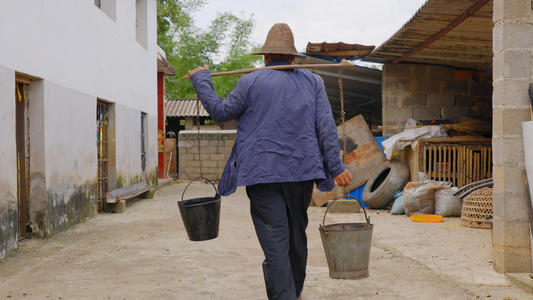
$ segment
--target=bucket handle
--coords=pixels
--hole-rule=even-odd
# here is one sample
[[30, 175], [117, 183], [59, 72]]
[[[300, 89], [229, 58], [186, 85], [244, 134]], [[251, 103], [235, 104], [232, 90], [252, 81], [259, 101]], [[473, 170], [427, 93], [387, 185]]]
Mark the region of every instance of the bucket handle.
[[333, 201], [327, 208], [324, 215], [322, 224], [320, 224], [320, 227], [324, 229], [326, 216], [329, 209], [336, 201], [342, 198], [351, 198], [357, 201], [363, 210], [364, 212], [365, 217], [365, 221], [369, 224], [370, 224], [370, 217], [368, 217], [365, 209], [360, 200], [353, 196], [349, 195], [342, 195], [333, 200]]
[[212, 181], [203, 176], [199, 176], [191, 180], [186, 187], [183, 192], [182, 195], [181, 201], [183, 202], [184, 195], [187, 189], [191, 184], [193, 182], [199, 179], [204, 179], [208, 181], [213, 187], [215, 191], [215, 197], [218, 193], [217, 188], [215, 186]]

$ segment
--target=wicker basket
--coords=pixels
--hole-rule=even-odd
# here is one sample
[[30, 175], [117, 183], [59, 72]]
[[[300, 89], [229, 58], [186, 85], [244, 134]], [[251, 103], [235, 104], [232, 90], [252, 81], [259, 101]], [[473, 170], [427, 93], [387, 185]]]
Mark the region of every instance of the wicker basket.
[[463, 199], [463, 203], [461, 217], [461, 225], [469, 227], [480, 228], [485, 228], [490, 229], [492, 225], [485, 219], [493, 216], [493, 192], [492, 188], [483, 188], [474, 191], [467, 196]]

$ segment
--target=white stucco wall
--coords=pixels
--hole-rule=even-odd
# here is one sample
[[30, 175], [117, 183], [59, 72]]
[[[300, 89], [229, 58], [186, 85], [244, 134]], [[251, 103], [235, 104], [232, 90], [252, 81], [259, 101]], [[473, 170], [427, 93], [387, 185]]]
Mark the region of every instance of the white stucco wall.
[[94, 5], [94, 1], [57, 0], [53, 1], [33, 0], [25, 1], [2, 1], [0, 5], [0, 39], [2, 46], [0, 50], [0, 65], [33, 76], [43, 78], [62, 86], [117, 103], [136, 108], [151, 114], [157, 114], [157, 103], [149, 99], [156, 99], [157, 70], [156, 41], [156, 0], [147, 0], [147, 49], [136, 40], [136, 1], [116, 0], [116, 22]]
[[16, 248], [17, 231], [17, 160], [15, 133], [15, 91], [14, 87], [15, 83], [14, 72], [0, 65], [0, 135], [1, 139], [0, 146], [0, 167], [1, 165], [0, 178], [0, 258], [4, 257], [6, 254]]
[[[72, 182], [83, 182], [87, 180], [94, 180], [97, 172], [96, 123], [96, 97], [72, 90], [44, 80], [44, 128], [32, 128], [32, 130], [42, 130], [44, 141], [44, 156], [46, 168], [46, 182], [57, 184]], [[32, 142], [41, 142], [34, 138]]]
[[[26, 0], [22, 1], [0, 1], [0, 137], [0, 163], [2, 167], [0, 174], [0, 259], [16, 248], [17, 212], [17, 174], [15, 130], [15, 75], [19, 74], [32, 79], [29, 92], [30, 178], [29, 205], [31, 226], [35, 235], [48, 236], [81, 222], [97, 213], [96, 198], [97, 164], [96, 133], [96, 112], [98, 99], [103, 100], [113, 107], [112, 123], [116, 146], [112, 158], [112, 176], [121, 175], [124, 183], [134, 183], [142, 178], [140, 147], [140, 116], [143, 111], [147, 117], [146, 148], [147, 153], [146, 173], [157, 175], [157, 57], [156, 0], [107, 0], [101, 9], [94, 5], [94, 1], [48, 0]], [[114, 183], [116, 178], [109, 180]]]

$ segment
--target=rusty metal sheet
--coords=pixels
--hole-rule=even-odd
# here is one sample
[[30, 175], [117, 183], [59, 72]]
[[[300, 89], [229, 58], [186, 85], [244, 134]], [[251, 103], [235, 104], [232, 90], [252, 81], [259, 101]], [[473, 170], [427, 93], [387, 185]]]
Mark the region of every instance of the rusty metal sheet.
[[[376, 170], [387, 160], [369, 128], [362, 115], [359, 115], [345, 122], [346, 150], [347, 154], [345, 163], [348, 169], [353, 175], [353, 179], [345, 189], [347, 193], [361, 186], [367, 182]], [[337, 127], [339, 138], [339, 142], [342, 152], [344, 147], [342, 124]]]

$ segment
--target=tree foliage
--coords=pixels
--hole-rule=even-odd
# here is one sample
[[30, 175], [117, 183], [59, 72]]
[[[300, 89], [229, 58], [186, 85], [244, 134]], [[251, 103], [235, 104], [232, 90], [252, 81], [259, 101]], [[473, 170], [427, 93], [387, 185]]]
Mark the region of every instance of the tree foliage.
[[[198, 11], [207, 3], [203, 0], [158, 0], [158, 44], [166, 52], [168, 61], [176, 68], [176, 77], [167, 77], [166, 84], [167, 99], [184, 99], [197, 97], [190, 80], [180, 80], [187, 72], [199, 66], [208, 65], [212, 72], [220, 72], [254, 67], [263, 57], [250, 55], [257, 47], [251, 43], [250, 38], [255, 26], [255, 22], [252, 14], [248, 19], [244, 15], [236, 16], [228, 12], [218, 13], [216, 17], [206, 29], [200, 28], [194, 24], [193, 13]], [[213, 77], [213, 83], [216, 91], [223, 99], [234, 87], [240, 75]]]

